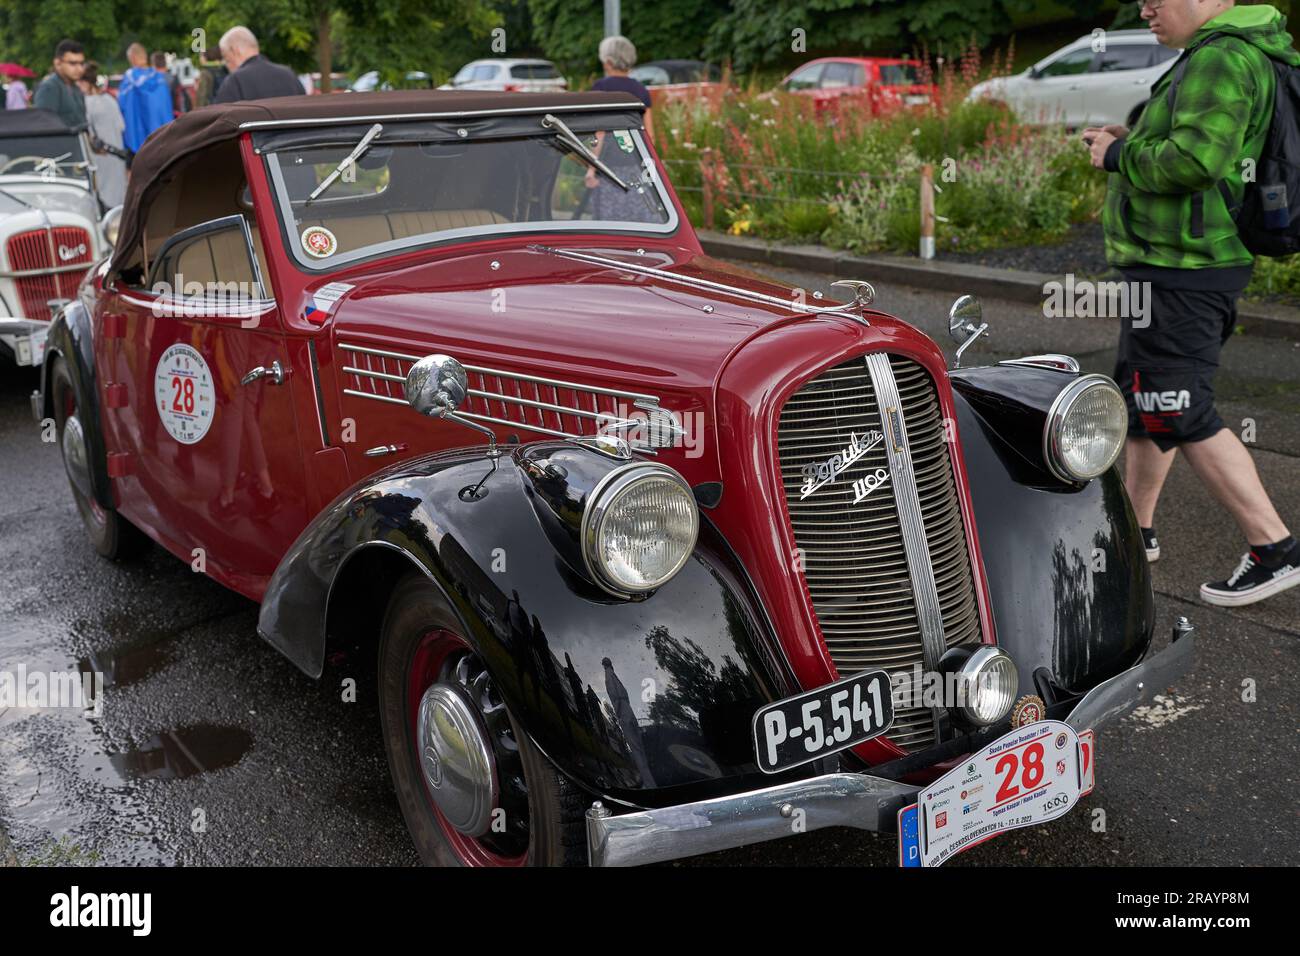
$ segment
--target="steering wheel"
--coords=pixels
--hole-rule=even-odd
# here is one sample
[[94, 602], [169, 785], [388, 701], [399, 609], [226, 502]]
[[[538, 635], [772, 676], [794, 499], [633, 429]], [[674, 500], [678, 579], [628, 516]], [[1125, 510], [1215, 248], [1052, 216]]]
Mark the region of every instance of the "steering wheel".
[[37, 172], [42, 164], [53, 168], [57, 171], [62, 166], [69, 166], [75, 170], [77, 163], [61, 163], [59, 160], [41, 156], [19, 156], [4, 163], [0, 168], [0, 175], [10, 172], [11, 168], [20, 164], [29, 163], [33, 165], [33, 172]]

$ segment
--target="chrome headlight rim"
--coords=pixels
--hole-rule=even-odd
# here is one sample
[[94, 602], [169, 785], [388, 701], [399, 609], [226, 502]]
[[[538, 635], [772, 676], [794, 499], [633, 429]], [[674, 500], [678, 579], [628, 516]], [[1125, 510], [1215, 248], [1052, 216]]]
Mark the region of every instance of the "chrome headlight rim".
[[1053, 402], [1045, 421], [1042, 442], [1043, 459], [1050, 472], [1061, 481], [1073, 484], [1088, 482], [1103, 474], [1115, 465], [1124, 444], [1123, 440], [1118, 443], [1103, 468], [1092, 474], [1077, 474], [1069, 468], [1061, 451], [1060, 442], [1062, 429], [1066, 419], [1075, 402], [1091, 389], [1097, 387], [1108, 388], [1118, 396], [1121, 406], [1125, 404], [1123, 393], [1112, 379], [1105, 375], [1095, 373], [1081, 376], [1064, 387]]
[[[634, 461], [611, 470], [597, 483], [588, 496], [588, 503], [583, 512], [580, 527], [580, 548], [584, 565], [589, 578], [600, 588], [611, 595], [626, 599], [651, 593], [671, 581], [685, 566], [693, 553], [699, 530], [699, 512], [691, 487], [680, 474], [668, 466], [654, 462]], [[621, 496], [634, 484], [649, 477], [668, 479], [680, 487], [691, 503], [691, 546], [685, 549], [681, 557], [671, 571], [652, 585], [640, 587], [631, 587], [607, 574], [596, 556], [599, 530], [601, 522]]]
[[[977, 727], [992, 726], [1007, 716], [1015, 702], [1019, 679], [1019, 673], [1011, 656], [999, 647], [992, 645], [982, 645], [971, 654], [962, 664], [958, 672], [960, 679], [966, 683], [965, 694], [966, 702], [959, 705], [957, 709], [963, 720]], [[1005, 662], [1010, 668], [1012, 682], [1007, 697], [1006, 707], [999, 713], [990, 718], [983, 717], [974, 709], [972, 692], [978, 688], [981, 673], [991, 668], [996, 663]]]

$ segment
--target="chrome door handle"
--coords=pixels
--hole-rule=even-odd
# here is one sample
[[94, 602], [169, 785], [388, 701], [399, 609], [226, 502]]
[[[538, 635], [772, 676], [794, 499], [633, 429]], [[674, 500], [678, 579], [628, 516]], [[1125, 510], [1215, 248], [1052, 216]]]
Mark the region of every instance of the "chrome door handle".
[[283, 383], [289, 371], [282, 367], [280, 362], [276, 360], [269, 366], [258, 366], [244, 375], [241, 379], [241, 385], [248, 385], [260, 379], [267, 379], [267, 385], [279, 385]]

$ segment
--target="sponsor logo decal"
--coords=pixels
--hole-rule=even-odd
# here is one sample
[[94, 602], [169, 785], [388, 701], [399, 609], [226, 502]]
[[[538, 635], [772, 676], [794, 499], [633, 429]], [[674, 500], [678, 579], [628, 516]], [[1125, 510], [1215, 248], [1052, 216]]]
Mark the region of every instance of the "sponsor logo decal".
[[311, 226], [304, 230], [301, 236], [301, 242], [304, 250], [310, 255], [316, 258], [327, 258], [333, 255], [337, 250], [337, 240], [334, 234], [328, 229], [322, 226]]
[[943, 812], [936, 815], [935, 822], [936, 829], [943, 828], [947, 823], [947, 812]]
[[1043, 720], [1045, 716], [1045, 704], [1041, 697], [1034, 695], [1025, 695], [1018, 700], [1011, 710], [1011, 728], [1023, 727]]

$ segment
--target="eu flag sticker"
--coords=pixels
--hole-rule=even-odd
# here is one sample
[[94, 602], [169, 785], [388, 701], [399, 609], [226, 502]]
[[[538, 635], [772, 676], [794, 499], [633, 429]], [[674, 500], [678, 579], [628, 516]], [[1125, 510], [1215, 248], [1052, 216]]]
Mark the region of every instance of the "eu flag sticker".
[[919, 843], [919, 823], [918, 804], [913, 804], [898, 811], [899, 861], [900, 867], [922, 867]]

